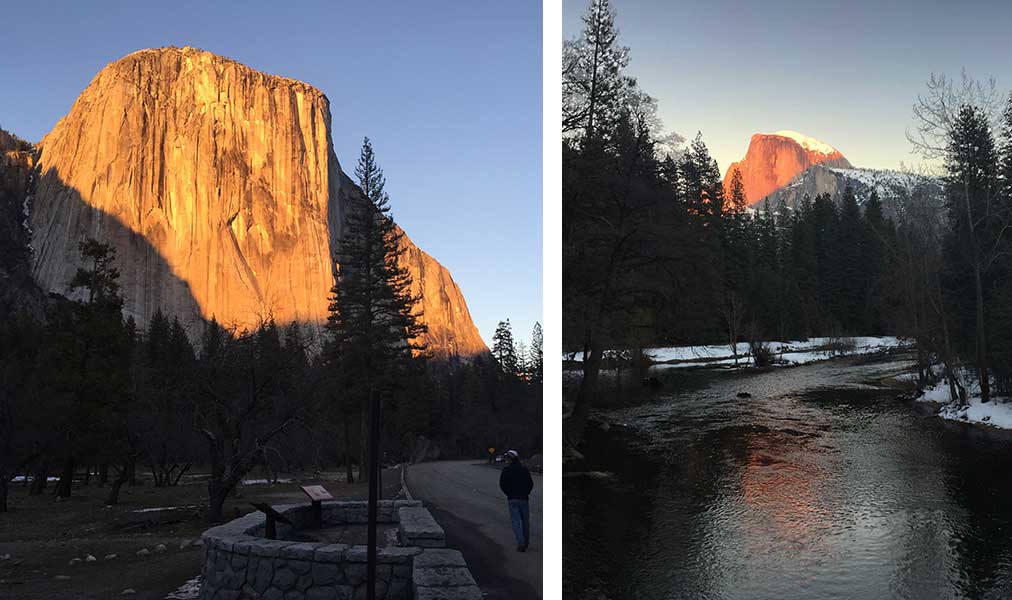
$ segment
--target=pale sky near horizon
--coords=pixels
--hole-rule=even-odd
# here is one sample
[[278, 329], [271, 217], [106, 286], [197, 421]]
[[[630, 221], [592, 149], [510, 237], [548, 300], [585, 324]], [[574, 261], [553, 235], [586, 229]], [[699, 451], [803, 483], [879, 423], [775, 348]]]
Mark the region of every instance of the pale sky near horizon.
[[[846, 2], [710, 0], [706, 2], [667, 2], [663, 0], [612, 0], [621, 44], [630, 48], [629, 73], [637, 78], [642, 89], [658, 100], [658, 113], [668, 131], [675, 131], [690, 140], [699, 130], [724, 173], [729, 163], [743, 158], [752, 133], [795, 130], [828, 143], [842, 152], [856, 167], [897, 168], [901, 162], [915, 166], [923, 161], [912, 153], [904, 132], [913, 124], [911, 108], [932, 72], [958, 77], [963, 68], [976, 79], [996, 78], [999, 88], [1007, 92], [1012, 83], [1012, 3], [971, 1], [877, 2], [857, 0]], [[564, 1], [563, 32], [566, 40], [578, 35], [590, 0]]]
[[394, 2], [258, 1], [235, 3], [182, 0], [167, 4], [106, 0], [92, 2], [44, 1], [11, 3], [3, 8], [5, 52], [0, 53], [0, 126], [29, 141], [39, 141], [68, 110], [97, 72], [111, 62], [142, 48], [191, 45], [225, 56], [262, 71], [305, 81], [321, 89], [331, 101], [334, 148], [344, 171], [352, 177], [364, 135], [370, 137], [387, 180], [393, 214], [415, 243], [450, 270], [486, 343], [490, 345], [498, 320], [511, 319], [515, 339], [528, 342], [535, 321], [542, 321], [542, 9], [538, 2]]

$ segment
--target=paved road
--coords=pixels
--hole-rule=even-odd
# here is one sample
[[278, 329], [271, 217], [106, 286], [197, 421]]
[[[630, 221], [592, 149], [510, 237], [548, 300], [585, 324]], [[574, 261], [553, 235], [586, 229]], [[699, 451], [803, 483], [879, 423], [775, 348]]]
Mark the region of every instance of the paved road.
[[462, 551], [486, 599], [531, 600], [542, 597], [542, 484], [540, 475], [534, 474], [534, 489], [531, 496], [531, 546], [526, 553], [518, 553], [510, 524], [507, 501], [498, 487], [500, 469], [475, 461], [443, 461], [410, 465], [406, 471], [407, 487], [414, 498], [422, 500], [446, 531], [448, 546]]

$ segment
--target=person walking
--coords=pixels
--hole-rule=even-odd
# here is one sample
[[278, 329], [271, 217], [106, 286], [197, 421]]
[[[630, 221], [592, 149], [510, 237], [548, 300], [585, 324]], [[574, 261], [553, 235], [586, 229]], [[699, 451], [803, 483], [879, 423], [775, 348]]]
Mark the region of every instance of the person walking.
[[530, 541], [530, 521], [529, 496], [534, 485], [532, 477], [529, 471], [522, 463], [518, 452], [510, 449], [506, 454], [511, 464], [503, 469], [500, 478], [500, 488], [507, 497], [512, 526], [517, 542], [517, 552], [524, 552], [528, 549]]

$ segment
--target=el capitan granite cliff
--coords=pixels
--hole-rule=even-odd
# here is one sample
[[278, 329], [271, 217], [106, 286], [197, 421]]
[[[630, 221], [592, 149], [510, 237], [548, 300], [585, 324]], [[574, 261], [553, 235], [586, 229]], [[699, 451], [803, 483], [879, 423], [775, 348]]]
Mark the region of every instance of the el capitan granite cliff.
[[[303, 82], [266, 74], [209, 52], [187, 47], [140, 50], [108, 65], [92, 80], [68, 113], [38, 145], [29, 213], [33, 254], [32, 275], [43, 289], [64, 294], [81, 261], [77, 243], [89, 236], [114, 245], [125, 303], [124, 313], [145, 324], [157, 309], [178, 317], [193, 334], [205, 318], [246, 328], [271, 315], [279, 322], [324, 323], [338, 255], [342, 220], [362, 193], [342, 171], [332, 147], [329, 101], [321, 91]], [[463, 295], [447, 270], [405, 237], [406, 251], [402, 259], [410, 268], [429, 332], [426, 340], [436, 356], [468, 356], [488, 351], [470, 317]]]

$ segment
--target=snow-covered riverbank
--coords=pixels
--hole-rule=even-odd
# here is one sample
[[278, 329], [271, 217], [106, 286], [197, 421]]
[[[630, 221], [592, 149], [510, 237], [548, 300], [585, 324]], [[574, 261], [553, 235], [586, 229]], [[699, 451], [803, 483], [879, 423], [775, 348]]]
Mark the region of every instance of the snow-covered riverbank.
[[[905, 341], [894, 337], [868, 337], [828, 338], [824, 337], [793, 341], [771, 341], [766, 343], [772, 353], [776, 364], [785, 365], [805, 364], [835, 357], [875, 353], [902, 347]], [[644, 356], [653, 363], [650, 368], [657, 369], [696, 367], [711, 367], [742, 368], [751, 366], [748, 344], [738, 342], [733, 352], [730, 345], [707, 345], [649, 348], [644, 350]], [[564, 354], [564, 360], [582, 362], [582, 353]], [[618, 352], [608, 352], [610, 357], [620, 357]]]
[[992, 400], [987, 403], [982, 403], [979, 393], [979, 385], [974, 381], [967, 384], [967, 406], [960, 407], [951, 402], [948, 382], [944, 379], [924, 390], [923, 394], [915, 399], [921, 402], [932, 402], [942, 404], [937, 416], [945, 419], [991, 426], [1004, 429], [1012, 429], [1012, 398], [992, 396]]

